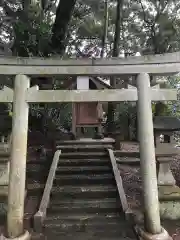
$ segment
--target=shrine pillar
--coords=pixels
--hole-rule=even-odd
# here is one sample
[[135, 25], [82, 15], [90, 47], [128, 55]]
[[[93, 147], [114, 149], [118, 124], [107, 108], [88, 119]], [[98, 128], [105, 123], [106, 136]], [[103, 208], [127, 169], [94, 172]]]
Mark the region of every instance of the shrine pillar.
[[26, 101], [26, 92], [30, 85], [30, 81], [28, 77], [24, 75], [17, 75], [15, 78], [14, 90], [13, 107], [13, 112], [12, 135], [12, 145], [11, 154], [10, 169], [9, 184], [8, 203], [7, 226], [7, 234], [10, 239], [29, 239], [29, 233], [24, 231], [23, 220], [24, 222], [24, 211], [25, 189], [26, 165], [27, 144], [28, 122], [29, 107]]
[[137, 114], [138, 118], [138, 127], [139, 131], [138, 133], [140, 144], [140, 161], [142, 181], [143, 186], [145, 222], [145, 231], [151, 234], [159, 234], [162, 232], [162, 228], [160, 222], [159, 204], [158, 197], [157, 179], [156, 170], [155, 150], [154, 145], [153, 123], [152, 114], [151, 101], [150, 90], [149, 92], [150, 86], [150, 76], [146, 73], [142, 73], [137, 76], [137, 81], [138, 103], [138, 110]]

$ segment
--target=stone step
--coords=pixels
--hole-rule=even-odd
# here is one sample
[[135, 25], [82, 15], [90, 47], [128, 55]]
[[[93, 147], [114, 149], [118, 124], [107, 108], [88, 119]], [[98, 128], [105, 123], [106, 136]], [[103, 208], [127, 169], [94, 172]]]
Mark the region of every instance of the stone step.
[[91, 158], [93, 159], [88, 158], [74, 159], [62, 159], [60, 156], [59, 164], [57, 165], [62, 166], [83, 166], [81, 165], [86, 166], [86, 165], [88, 166], [92, 165], [94, 166], [98, 166], [105, 165], [103, 166], [111, 165], [110, 159], [107, 157], [108, 158], [103, 157], [105, 158]]
[[84, 144], [80, 145], [60, 145], [56, 146], [56, 149], [61, 150], [62, 150], [63, 154], [65, 152], [82, 152], [80, 151], [89, 152], [95, 152], [102, 151], [107, 152], [107, 149], [111, 149], [113, 148], [111, 144], [103, 145], [91, 145]]
[[123, 221], [124, 220], [124, 216], [121, 214], [117, 212], [111, 212], [107, 214], [107, 213], [94, 214], [94, 213], [74, 214], [61, 214], [61, 215], [58, 213], [49, 214], [46, 216], [45, 223], [51, 224], [51, 221], [57, 221], [61, 223], [65, 222], [68, 223], [76, 224], [76, 223], [85, 221], [87, 223], [97, 222], [101, 222], [103, 221], [105, 223], [112, 219], [118, 220], [120, 217]]
[[40, 188], [40, 189], [44, 188], [46, 181], [45, 180], [40, 178], [38, 179], [34, 179], [30, 178], [32, 179], [27, 179], [26, 184], [27, 188], [31, 190], [36, 188]]
[[56, 171], [56, 175], [61, 174], [73, 174], [71, 173], [78, 174], [95, 173], [111, 173], [112, 171], [112, 167], [108, 166], [61, 166], [59, 167], [58, 167]]
[[41, 165], [47, 164], [47, 163], [52, 161], [52, 159], [33, 159], [27, 162], [27, 166], [35, 165], [40, 166], [38, 165], [43, 166]]
[[129, 237], [125, 237], [127, 236], [123, 237], [121, 235], [121, 239], [119, 236], [115, 237], [114, 235], [114, 237], [110, 236], [111, 237], [104, 236], [100, 237], [102, 236], [93, 236], [91, 232], [90, 234], [85, 236], [81, 233], [77, 233], [72, 235], [73, 234], [64, 234], [62, 235], [51, 233], [52, 232], [48, 233], [47, 231], [46, 236], [45, 238], [44, 236], [41, 238], [33, 238], [32, 236], [32, 240], [45, 240], [43, 239], [50, 240], [60, 240], [58, 239], [65, 240], [70, 240], [74, 239], [73, 237], [75, 237], [75, 239], [81, 240], [87, 239], [90, 240], [132, 240], [137, 238], [133, 237], [135, 238]]
[[34, 180], [41, 181], [43, 182], [47, 180], [48, 172], [48, 170], [42, 170], [41, 172], [37, 171], [30, 171], [26, 172], [26, 182], [30, 181], [34, 179]]
[[[82, 222], [80, 221], [75, 224], [69, 223], [61, 223], [58, 221], [54, 221], [48, 224], [49, 223], [45, 223], [45, 227], [60, 233], [67, 232], [77, 232], [77, 231], [81, 232], [92, 231], [95, 233], [105, 231], [110, 231], [115, 230], [113, 231], [118, 231], [119, 227], [126, 225], [123, 223], [119, 220], [120, 221], [109, 221], [106, 223], [105, 224], [101, 222], [91, 223], [86, 223], [82, 221]], [[122, 229], [121, 230], [122, 232]]]
[[101, 212], [105, 213], [114, 212], [121, 211], [121, 205], [119, 200], [115, 198], [107, 198], [105, 199], [90, 199], [76, 200], [78, 199], [67, 201], [62, 201], [58, 200], [52, 201], [51, 202], [49, 206], [48, 213], [71, 214], [74, 213], [80, 214], [81, 213], [101, 213]]
[[52, 200], [56, 198], [67, 199], [67, 200], [69, 199], [88, 198], [90, 199], [95, 198], [112, 198], [117, 196], [117, 190], [115, 186], [113, 185], [93, 185], [71, 186], [67, 185], [62, 187], [58, 186], [52, 188], [51, 197], [52, 195]]
[[29, 184], [28, 182], [26, 189], [27, 187], [27, 191], [28, 195], [35, 196], [39, 195], [40, 194], [42, 195], [44, 190], [45, 184], [43, 183], [39, 183], [41, 182], [34, 183], [30, 182]]
[[[64, 235], [64, 236], [68, 237], [72, 236], [72, 240], [73, 239], [80, 239], [77, 237], [84, 236], [84, 239], [89, 239], [89, 236], [98, 237], [96, 236], [103, 237], [134, 237], [134, 235], [130, 227], [126, 221], [120, 217], [113, 218], [94, 216], [89, 222], [89, 219], [83, 218], [81, 219], [80, 217], [84, 217], [80, 215], [78, 221], [64, 221], [66, 220], [61, 221], [60, 219], [51, 221], [49, 223], [46, 219], [45, 222], [45, 231], [47, 234], [49, 230], [52, 234], [60, 234], [59, 237]], [[75, 238], [73, 238], [74, 235]]]
[[44, 234], [40, 233], [38, 233], [32, 232], [31, 235], [31, 240], [43, 240], [47, 239], [45, 240], [50, 239], [50, 240], [54, 239], [52, 240], [56, 239], [54, 240], [59, 239], [57, 236], [57, 238], [54, 236], [49, 237], [51, 236], [48, 237], [47, 235], [45, 238]]
[[115, 143], [115, 140], [111, 138], [97, 139], [92, 139], [84, 138], [86, 139], [73, 140], [61, 141], [57, 140], [56, 143], [57, 147], [59, 145], [104, 145], [102, 146], [106, 145], [113, 144]]
[[59, 149], [76, 149], [74, 150], [79, 149], [79, 150], [83, 149], [90, 149], [88, 150], [97, 149], [107, 149], [108, 147], [110, 148], [113, 146], [110, 144], [102, 145], [92, 144], [88, 144], [84, 143], [86, 144], [75, 144], [61, 145], [57, 145], [56, 148]]
[[26, 172], [26, 178], [39, 179], [41, 178], [46, 179], [48, 175], [49, 169], [46, 165], [43, 164], [39, 165], [41, 164], [30, 164], [32, 165], [27, 165]]
[[[60, 186], [53, 186], [51, 193], [51, 201], [53, 201], [61, 196], [61, 199], [65, 199], [70, 198], [70, 199], [79, 198], [87, 198], [91, 199], [102, 198], [116, 198], [117, 194], [117, 190], [114, 184], [104, 185], [100, 184], [98, 185], [86, 185], [76, 186], [72, 185]], [[34, 195], [43, 193], [43, 192], [45, 185], [46, 184], [42, 183], [36, 182], [38, 183], [33, 183], [27, 184], [27, 190], [29, 194], [34, 196]]]
[[109, 184], [114, 183], [115, 185], [115, 180], [113, 174], [111, 173], [95, 174], [91, 174], [92, 173], [88, 174], [82, 174], [78, 175], [76, 174], [60, 175], [56, 175], [55, 179], [54, 180], [54, 184], [57, 185], [77, 185], [81, 184], [85, 185], [92, 184]]
[[135, 238], [122, 237], [120, 238], [119, 236], [115, 237], [109, 236], [111, 237], [103, 236], [104, 237], [97, 236], [93, 236], [92, 233], [88, 235], [87, 236], [87, 233], [85, 237], [82, 233], [78, 233], [71, 235], [73, 234], [65, 234], [61, 235], [52, 233], [47, 231], [46, 236], [43, 236], [38, 238], [36, 237], [37, 238], [32, 237], [32, 240], [45, 240], [43, 239], [50, 240], [60, 240], [58, 239], [65, 240], [70, 240], [74, 239], [73, 237], [75, 237], [75, 239], [81, 240], [87, 239], [90, 240], [126, 240], [137, 239]]
[[29, 171], [34, 172], [40, 171], [41, 172], [43, 170], [47, 169], [47, 166], [44, 164], [28, 164], [26, 170], [26, 172], [31, 172]]
[[[74, 239], [83, 240], [85, 239], [90, 240], [137, 240], [133, 232], [132, 227], [126, 227], [126, 229], [125, 230], [123, 226], [123, 231], [120, 229], [122, 226], [117, 224], [113, 229], [110, 229], [110, 227], [107, 228], [107, 226], [103, 226], [104, 230], [100, 229], [100, 230], [95, 228], [87, 231], [88, 230], [81, 230], [84, 228], [80, 228], [80, 230], [67, 232], [61, 231], [63, 232], [57, 231], [55, 230], [57, 229], [51, 229], [49, 228], [45, 230], [45, 238], [43, 239], [52, 240], [60, 240], [58, 239], [65, 240], [70, 240]], [[119, 225], [120, 228], [118, 228]]]
[[33, 183], [33, 181], [29, 181], [29, 183], [27, 185], [27, 189], [31, 190], [36, 189], [43, 189], [45, 187], [45, 183], [42, 183], [38, 181], [34, 181]]
[[108, 155], [108, 153], [103, 151], [99, 151], [97, 152], [74, 152], [62, 153], [60, 157], [60, 159], [62, 158], [66, 158], [70, 159], [71, 158], [75, 159], [78, 158], [82, 158], [86, 159], [87, 158], [92, 158], [107, 157]]

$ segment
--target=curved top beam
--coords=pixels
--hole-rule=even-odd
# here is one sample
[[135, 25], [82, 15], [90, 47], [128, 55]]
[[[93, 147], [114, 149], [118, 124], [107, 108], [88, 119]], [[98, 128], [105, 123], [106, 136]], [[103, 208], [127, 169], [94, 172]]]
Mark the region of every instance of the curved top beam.
[[176, 63], [180, 63], [180, 52], [173, 52], [175, 53], [171, 53], [152, 55], [138, 56], [134, 57], [122, 58], [108, 58], [104, 59], [100, 58], [96, 59], [84, 59], [86, 58], [76, 59], [72, 58], [68, 59], [64, 59], [56, 57], [57, 58], [42, 58], [34, 57], [30, 58], [20, 57], [12, 57], [10, 56], [6, 57], [0, 56], [0, 65], [20, 65], [47, 66], [97, 66], [110, 65], [108, 66], [115, 65], [128, 65], [145, 64], [149, 64]]
[[155, 75], [165, 75], [172, 74], [180, 72], [180, 52], [166, 54], [138, 57], [133, 57], [125, 59], [120, 58], [102, 59], [76, 59], [62, 60], [59, 58], [49, 58], [45, 59], [39, 58], [27, 58], [5, 57], [0, 57], [0, 75], [15, 75], [20, 74], [45, 76], [50, 75], [82, 75], [95, 76], [102, 75], [106, 76], [127, 74], [128, 75], [135, 75], [139, 73], [147, 73]]

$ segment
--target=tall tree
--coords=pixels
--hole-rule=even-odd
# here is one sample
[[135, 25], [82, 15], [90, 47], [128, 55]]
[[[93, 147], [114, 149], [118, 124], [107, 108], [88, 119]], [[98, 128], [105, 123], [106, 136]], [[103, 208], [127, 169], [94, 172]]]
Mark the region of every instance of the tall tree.
[[70, 20], [72, 16], [72, 13], [74, 9], [76, 2], [76, 0], [60, 0], [56, 12], [56, 17], [52, 30], [52, 47], [55, 52], [61, 55], [62, 55], [68, 42], [68, 28]]
[[105, 0], [104, 7], [105, 5], [104, 10], [104, 30], [102, 38], [102, 45], [101, 54], [101, 58], [105, 57], [104, 56], [104, 54], [106, 50], [107, 45], [108, 29], [109, 20], [108, 15], [109, 17], [108, 10], [108, 0]]
[[[119, 55], [120, 39], [120, 35], [122, 20], [122, 16], [123, 0], [117, 0], [116, 18], [115, 30], [114, 39], [114, 44], [112, 56], [114, 57], [118, 57]], [[108, 132], [111, 132], [113, 129], [114, 117], [115, 105], [111, 102], [109, 102], [108, 105], [108, 113], [107, 118], [108, 128]], [[110, 80], [110, 85], [114, 88], [116, 88], [116, 79], [115, 77], [111, 77]]]

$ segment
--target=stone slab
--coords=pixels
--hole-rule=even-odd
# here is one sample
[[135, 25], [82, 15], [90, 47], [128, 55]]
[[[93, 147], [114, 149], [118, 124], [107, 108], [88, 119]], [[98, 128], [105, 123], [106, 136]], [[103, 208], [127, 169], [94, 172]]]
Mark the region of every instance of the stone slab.
[[180, 201], [161, 201], [160, 204], [160, 213], [161, 219], [166, 220], [164, 219], [173, 220], [180, 220]]
[[180, 152], [180, 150], [171, 144], [170, 143], [166, 144], [162, 143], [163, 144], [159, 144], [155, 149], [156, 153], [156, 155], [164, 154], [165, 155], [172, 154], [174, 156], [179, 154]]
[[58, 144], [61, 145], [71, 144], [71, 145], [75, 144], [73, 145], [82, 144], [111, 144], [115, 143], [115, 140], [112, 138], [97, 139], [87, 138], [81, 138], [77, 140], [72, 140], [58, 141]]
[[161, 185], [165, 186], [169, 185], [171, 186], [175, 186], [176, 182], [176, 181], [173, 175], [170, 167], [170, 163], [169, 158], [164, 158], [161, 160], [165, 162], [160, 162], [159, 166], [158, 177], [158, 185]]
[[162, 201], [179, 201], [180, 203], [180, 189], [179, 187], [175, 185], [176, 186], [158, 186], [159, 196], [159, 200]]
[[180, 188], [177, 186], [159, 186], [158, 191], [159, 189], [159, 193], [160, 211], [160, 215], [162, 219], [176, 220], [180, 219]]

